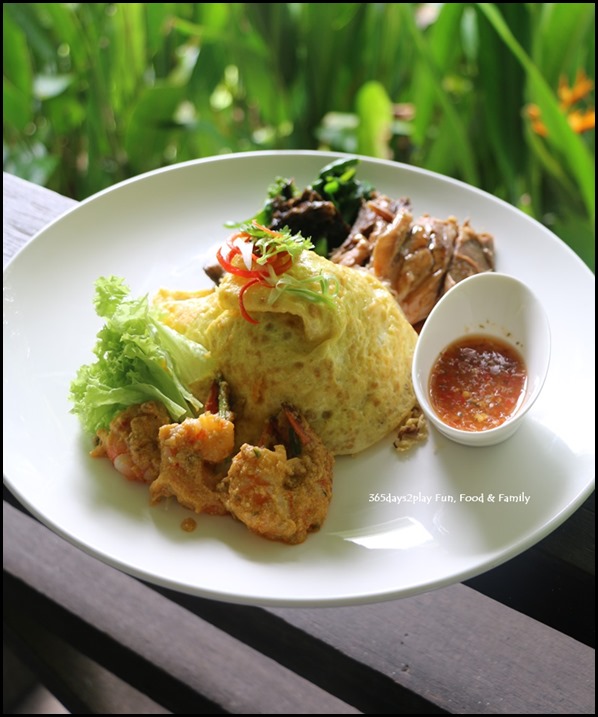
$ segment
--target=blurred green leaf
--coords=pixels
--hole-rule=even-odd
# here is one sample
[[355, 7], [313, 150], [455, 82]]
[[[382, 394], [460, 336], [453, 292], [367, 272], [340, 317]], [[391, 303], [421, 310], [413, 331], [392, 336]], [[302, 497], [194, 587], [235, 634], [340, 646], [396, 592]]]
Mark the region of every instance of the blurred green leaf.
[[161, 47], [165, 44], [167, 36], [172, 30], [171, 17], [176, 13], [176, 3], [146, 3], [146, 15], [145, 19], [146, 25], [147, 54], [152, 57], [159, 53]]
[[30, 95], [33, 75], [26, 37], [24, 33], [15, 23], [5, 9], [3, 15], [4, 22], [3, 27], [3, 76], [9, 80], [11, 85], [24, 96]]
[[52, 100], [46, 103], [46, 112], [49, 124], [51, 124], [53, 131], [59, 133], [63, 136], [68, 137], [73, 135], [77, 137], [86, 119], [86, 112], [84, 106], [73, 97], [64, 98], [59, 95]]
[[[25, 37], [32, 53], [39, 57], [42, 65], [52, 63], [55, 57], [55, 46], [45, 23], [41, 21], [38, 13], [39, 9], [35, 3], [3, 3], [3, 15], [5, 26], [3, 30], [7, 30], [6, 23], [11, 21], [18, 26]], [[56, 3], [47, 3], [44, 5], [55, 5]]]
[[[496, 170], [496, 183], [505, 187], [505, 197], [512, 203], [516, 202], [519, 189], [517, 178], [525, 168], [525, 137], [523, 129], [524, 122], [521, 109], [525, 104], [525, 74], [521, 66], [484, 15], [480, 14], [478, 18], [479, 47], [478, 60], [479, 74], [477, 82], [478, 92], [477, 100], [481, 119], [490, 146], [489, 158], [493, 161], [488, 165]], [[528, 14], [522, 3], [512, 3], [501, 8], [509, 22], [509, 27], [516, 29], [520, 42], [528, 43]]]
[[416, 113], [413, 125], [413, 139], [416, 144], [422, 145], [427, 135], [430, 126], [434, 124], [432, 120], [435, 109], [438, 105], [440, 91], [438, 87], [439, 77], [453, 67], [460, 47], [454, 38], [459, 34], [463, 11], [465, 7], [465, 3], [444, 3], [436, 20], [429, 30], [427, 44], [429, 51], [430, 62], [436, 69], [431, 73], [429, 64], [421, 62], [416, 65], [414, 70], [413, 89], [412, 99], [416, 108]]
[[184, 88], [176, 86], [160, 85], [145, 89], [139, 97], [131, 114], [126, 133], [124, 147], [129, 161], [134, 168], [136, 172], [143, 172], [161, 162], [164, 148], [170, 140], [176, 125], [174, 115], [179, 104], [184, 97]]
[[574, 252], [593, 270], [595, 269], [595, 253], [594, 230], [590, 223], [577, 215], [567, 214], [561, 217], [553, 217], [549, 225], [552, 231], [565, 241]]
[[453, 155], [454, 163], [461, 171], [465, 180], [474, 185], [479, 185], [479, 179], [474, 150], [467, 132], [466, 126], [460, 113], [444, 88], [441, 71], [434, 61], [431, 44], [418, 29], [412, 16], [405, 10], [406, 23], [418, 54], [419, 60], [429, 73], [431, 78], [431, 88], [434, 93], [443, 113], [443, 122], [454, 146], [459, 148]]
[[361, 154], [383, 158], [390, 158], [389, 144], [393, 117], [392, 112], [392, 104], [384, 88], [380, 83], [372, 81], [364, 84], [357, 93], [356, 106], [359, 123], [357, 134], [357, 151]]
[[33, 119], [33, 75], [30, 58], [25, 35], [13, 20], [5, 6], [3, 14], [4, 23], [3, 28], [3, 109], [4, 123], [11, 131], [24, 132]]
[[576, 70], [583, 65], [580, 55], [580, 48], [584, 46], [593, 34], [592, 30], [595, 20], [595, 3], [568, 3], [542, 3], [539, 28], [535, 36], [533, 55], [535, 62], [542, 67], [542, 73], [549, 86], [556, 87], [560, 77], [564, 74], [574, 75]]
[[5, 126], [8, 125], [12, 131], [25, 131], [32, 118], [32, 110], [30, 97], [12, 84], [5, 78], [3, 78], [3, 119]]
[[115, 84], [112, 88], [112, 97], [125, 102], [127, 97], [133, 96], [139, 86], [147, 67], [146, 46], [146, 30], [144, 22], [144, 3], [115, 3], [115, 7], [111, 35], [109, 39], [111, 46], [111, 62], [113, 75], [120, 77], [120, 82]]

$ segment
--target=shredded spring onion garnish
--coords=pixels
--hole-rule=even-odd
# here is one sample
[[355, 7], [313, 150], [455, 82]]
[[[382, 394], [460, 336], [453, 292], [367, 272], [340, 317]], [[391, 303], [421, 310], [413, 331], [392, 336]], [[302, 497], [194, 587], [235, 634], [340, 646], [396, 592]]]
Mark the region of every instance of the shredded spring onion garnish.
[[253, 286], [258, 285], [272, 289], [267, 303], [272, 304], [285, 292], [295, 293], [314, 303], [324, 303], [332, 306], [339, 287], [336, 277], [320, 273], [318, 276], [299, 279], [287, 273], [302, 252], [314, 248], [312, 242], [298, 234], [293, 236], [288, 228], [275, 232], [254, 220], [232, 235], [216, 254], [220, 264], [227, 272], [248, 280], [241, 288], [239, 295], [240, 312], [245, 319], [251, 323], [258, 323], [247, 311], [244, 304], [245, 293]]

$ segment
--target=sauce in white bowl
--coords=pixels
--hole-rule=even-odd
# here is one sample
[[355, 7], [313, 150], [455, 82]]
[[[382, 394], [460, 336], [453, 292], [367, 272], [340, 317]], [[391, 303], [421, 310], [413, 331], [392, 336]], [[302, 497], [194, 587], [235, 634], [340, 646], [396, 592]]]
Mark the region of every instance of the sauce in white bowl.
[[512, 436], [537, 398], [544, 384], [550, 360], [550, 330], [545, 311], [532, 291], [518, 279], [501, 273], [487, 272], [472, 276], [453, 287], [437, 304], [426, 320], [419, 337], [413, 359], [412, 376], [417, 400], [430, 423], [445, 436], [459, 443], [472, 446], [485, 446], [499, 443]]

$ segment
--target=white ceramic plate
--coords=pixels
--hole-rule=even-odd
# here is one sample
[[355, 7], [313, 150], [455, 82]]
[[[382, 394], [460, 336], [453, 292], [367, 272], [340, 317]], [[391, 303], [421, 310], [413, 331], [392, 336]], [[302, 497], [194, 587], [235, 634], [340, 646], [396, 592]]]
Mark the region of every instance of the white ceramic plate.
[[[93, 309], [94, 282], [99, 275], [114, 274], [124, 277], [135, 295], [166, 287], [186, 290], [209, 284], [201, 268], [213, 246], [229, 236], [224, 221], [246, 219], [261, 207], [268, 185], [278, 176], [293, 177], [302, 188], [335, 156], [311, 151], [230, 155], [187, 163], [129, 180], [86, 200], [47, 227], [11, 262], [4, 274], [4, 472], [6, 485], [34, 514], [63, 537], [104, 561], [142, 579], [192, 594], [239, 603], [298, 606], [356, 604], [411, 595], [466, 579], [504, 562], [531, 546], [563, 522], [591, 493], [594, 483], [594, 275], [554, 234], [500, 200], [449, 178], [394, 163], [363, 158], [357, 175], [391, 196], [410, 196], [415, 212], [469, 219], [474, 228], [495, 235], [498, 270], [522, 278], [543, 301], [552, 329], [552, 361], [544, 390], [519, 432], [503, 445], [481, 449], [458, 446], [433, 431], [427, 443], [402, 458], [394, 451], [391, 437], [357, 457], [337, 459], [332, 506], [323, 529], [298, 547], [261, 540], [230, 518], [199, 516], [197, 530], [186, 534], [179, 525], [188, 512], [173, 504], [149, 507], [146, 487], [125, 482], [106, 461], [89, 458], [90, 439], [82, 434], [68, 400], [69, 385], [79, 366], [92, 360], [91, 350], [101, 324]], [[500, 495], [518, 498], [518, 502], [502, 502]]]

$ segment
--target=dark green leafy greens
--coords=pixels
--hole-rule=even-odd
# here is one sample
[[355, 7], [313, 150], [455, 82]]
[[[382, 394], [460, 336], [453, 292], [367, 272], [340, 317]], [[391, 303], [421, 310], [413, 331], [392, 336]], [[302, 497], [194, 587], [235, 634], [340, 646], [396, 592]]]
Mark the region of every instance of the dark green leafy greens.
[[[373, 186], [369, 183], [355, 178], [360, 159], [354, 158], [343, 158], [334, 161], [323, 167], [317, 177], [306, 189], [315, 191], [323, 200], [332, 202], [347, 226], [351, 226], [354, 222], [363, 202], [370, 198], [375, 191]], [[266, 199], [262, 208], [259, 212], [248, 220], [236, 223], [229, 222], [226, 226], [233, 228], [238, 228], [254, 220], [265, 226], [271, 226], [275, 210], [284, 202], [300, 196], [301, 192], [296, 185], [293, 179], [277, 177], [273, 183], [268, 187]]]
[[310, 185], [313, 190], [317, 192], [324, 198], [333, 202], [347, 224], [353, 225], [363, 201], [369, 199], [374, 191], [373, 186], [369, 183], [356, 179], [356, 175], [359, 159], [352, 158], [337, 160], [325, 166], [320, 172], [317, 179]]
[[161, 322], [150, 306], [147, 296], [136, 299], [128, 298], [130, 292], [120, 277], [100, 277], [97, 281], [94, 302], [97, 314], [106, 320], [98, 335], [94, 351], [96, 362], [81, 366], [70, 388], [70, 398], [73, 404], [72, 412], [78, 416], [85, 430], [94, 434], [99, 428], [107, 428], [113, 417], [128, 406], [154, 400], [163, 403], [174, 422], [198, 414], [203, 405], [190, 391], [190, 384], [213, 373], [214, 368], [205, 348], [173, 330]]

